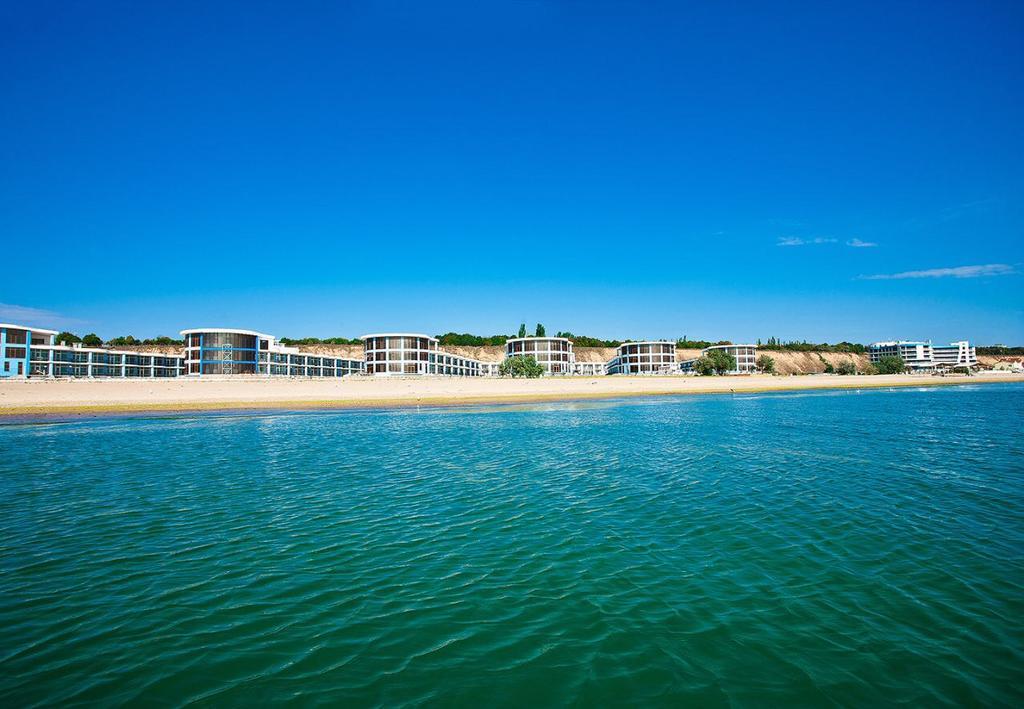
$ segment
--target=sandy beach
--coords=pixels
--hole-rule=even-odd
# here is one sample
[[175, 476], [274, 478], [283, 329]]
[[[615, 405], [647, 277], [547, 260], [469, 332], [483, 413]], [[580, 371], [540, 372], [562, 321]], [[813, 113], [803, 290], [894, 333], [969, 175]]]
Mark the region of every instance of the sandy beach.
[[713, 377], [619, 377], [519, 379], [481, 378], [385, 378], [351, 377], [329, 380], [277, 379], [61, 380], [21, 380], [0, 382], [0, 416], [134, 412], [167, 412], [244, 409], [312, 409], [460, 405], [511, 402], [527, 402], [644, 396], [733, 393], [844, 388], [865, 388], [975, 384], [1024, 381], [1024, 375], [988, 372], [970, 377], [918, 375], [843, 376], [832, 375]]

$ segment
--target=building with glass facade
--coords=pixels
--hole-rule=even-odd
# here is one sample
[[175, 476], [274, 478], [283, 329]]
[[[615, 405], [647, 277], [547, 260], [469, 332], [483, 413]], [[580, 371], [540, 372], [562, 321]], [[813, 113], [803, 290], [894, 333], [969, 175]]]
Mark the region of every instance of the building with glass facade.
[[442, 375], [451, 376], [481, 376], [492, 371], [491, 367], [477, 360], [441, 351], [437, 338], [418, 333], [378, 333], [361, 336], [364, 344], [365, 368], [367, 374], [382, 376]]
[[974, 367], [978, 365], [976, 349], [969, 341], [964, 340], [945, 345], [932, 345], [933, 358], [938, 367], [948, 367], [952, 368], [963, 367]]
[[569, 339], [557, 337], [526, 337], [522, 338], [513, 338], [506, 341], [506, 359], [516, 356], [531, 356], [544, 368], [545, 375], [565, 375], [574, 373], [576, 361], [572, 343]]
[[29, 377], [31, 354], [33, 347], [53, 345], [56, 331], [19, 325], [0, 323], [0, 378], [19, 377]]
[[745, 344], [737, 345], [717, 345], [702, 349], [702, 356], [705, 356], [711, 352], [716, 351], [722, 351], [731, 356], [735, 359], [736, 364], [734, 369], [726, 373], [729, 374], [751, 374], [756, 372], [756, 368], [757, 350], [755, 345]]
[[629, 342], [617, 347], [616, 356], [607, 363], [607, 374], [670, 374], [680, 371], [676, 359], [676, 343], [672, 341], [655, 341]]
[[888, 341], [869, 344], [868, 353], [870, 362], [874, 364], [879, 362], [884, 357], [899, 357], [909, 369], [932, 369], [935, 365], [933, 360], [930, 342], [918, 341]]
[[877, 363], [884, 357], [899, 357], [910, 370], [924, 370], [940, 368], [969, 367], [977, 366], [976, 348], [966, 340], [944, 345], [932, 345], [930, 341], [889, 341], [872, 343], [868, 349], [869, 360], [873, 363]]
[[277, 342], [274, 336], [249, 330], [217, 328], [200, 328], [180, 331], [185, 340], [185, 350], [184, 361], [186, 373], [191, 376], [252, 375], [306, 377], [338, 377], [362, 373], [363, 361], [304, 353], [297, 348], [284, 346]]
[[76, 344], [55, 343], [56, 331], [23, 326], [0, 324], [0, 351], [4, 355], [0, 367], [0, 376], [7, 377], [161, 378], [174, 377], [182, 375], [184, 358], [180, 355], [171, 355], [86, 347]]
[[[756, 361], [757, 357], [757, 350], [756, 345], [744, 345], [717, 345], [705, 348], [701, 352], [702, 357], [714, 351], [724, 351], [735, 359], [735, 367], [724, 374], [730, 375], [749, 374], [755, 373], [757, 369]], [[686, 374], [693, 373], [696, 359], [681, 361], [678, 365], [680, 372]]]

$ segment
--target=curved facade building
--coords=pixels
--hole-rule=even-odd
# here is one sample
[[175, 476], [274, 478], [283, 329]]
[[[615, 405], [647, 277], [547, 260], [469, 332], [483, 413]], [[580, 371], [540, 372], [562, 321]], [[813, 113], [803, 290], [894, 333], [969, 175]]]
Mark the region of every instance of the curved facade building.
[[273, 336], [249, 330], [203, 328], [180, 331], [185, 340], [185, 374], [196, 376], [211, 375], [238, 375], [242, 374], [268, 376], [323, 377], [338, 377], [362, 373], [363, 362], [355, 360], [301, 353], [298, 348], [279, 345]]
[[736, 368], [726, 373], [729, 374], [750, 374], [756, 371], [757, 350], [755, 345], [744, 345], [718, 345], [709, 347], [702, 350], [702, 355], [707, 355], [709, 352], [718, 350], [723, 351], [734, 357], [736, 364]]
[[185, 361], [187, 375], [217, 375], [256, 374], [258, 370], [259, 354], [261, 350], [267, 352], [274, 337], [251, 330], [203, 328], [184, 330], [179, 333], [185, 338]]
[[378, 333], [363, 336], [366, 374], [382, 376], [442, 375], [453, 376], [481, 376], [483, 372], [481, 362], [442, 351], [436, 338], [418, 333]]
[[624, 343], [618, 347], [616, 355], [607, 365], [607, 374], [670, 374], [679, 370], [676, 360], [676, 343], [672, 341], [643, 341]]
[[573, 343], [566, 338], [552, 337], [526, 337], [509, 339], [506, 343], [506, 359], [516, 356], [532, 356], [544, 369], [546, 375], [562, 375], [575, 373], [575, 355], [573, 351]]

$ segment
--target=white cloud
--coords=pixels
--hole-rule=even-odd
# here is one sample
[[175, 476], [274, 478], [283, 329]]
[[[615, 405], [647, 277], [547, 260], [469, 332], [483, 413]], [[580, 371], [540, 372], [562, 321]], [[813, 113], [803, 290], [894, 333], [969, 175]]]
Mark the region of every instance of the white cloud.
[[869, 242], [863, 241], [858, 238], [854, 238], [847, 241], [845, 245], [856, 248], [863, 248], [876, 247], [877, 243], [873, 242]]
[[952, 277], [957, 278], [973, 278], [987, 276], [995, 276], [1010, 275], [1016, 273], [1015, 267], [1005, 264], [987, 264], [985, 265], [975, 265], [902, 272], [893, 274], [879, 274], [859, 277], [863, 280], [891, 280]]
[[779, 246], [797, 246], [836, 243], [837, 240], [833, 238], [824, 238], [804, 239], [797, 237], [779, 237], [779, 240], [776, 245]]
[[14, 324], [40, 327], [44, 326], [67, 327], [83, 324], [84, 321], [73, 318], [66, 317], [51, 311], [12, 304], [0, 303], [0, 321], [8, 322]]

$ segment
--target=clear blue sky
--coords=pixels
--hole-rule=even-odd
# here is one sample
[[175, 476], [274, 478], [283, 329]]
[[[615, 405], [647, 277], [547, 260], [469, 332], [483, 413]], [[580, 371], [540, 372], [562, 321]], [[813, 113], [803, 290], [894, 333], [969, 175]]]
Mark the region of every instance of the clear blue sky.
[[0, 319], [113, 335], [152, 336], [207, 325], [256, 328], [282, 336], [355, 336], [371, 331], [509, 333], [522, 322], [602, 337], [779, 338], [868, 341], [898, 337], [1024, 343], [1024, 2], [820, 2], [796, 3], [369, 2], [273, 3], [8, 2], [0, 5], [0, 199]]

